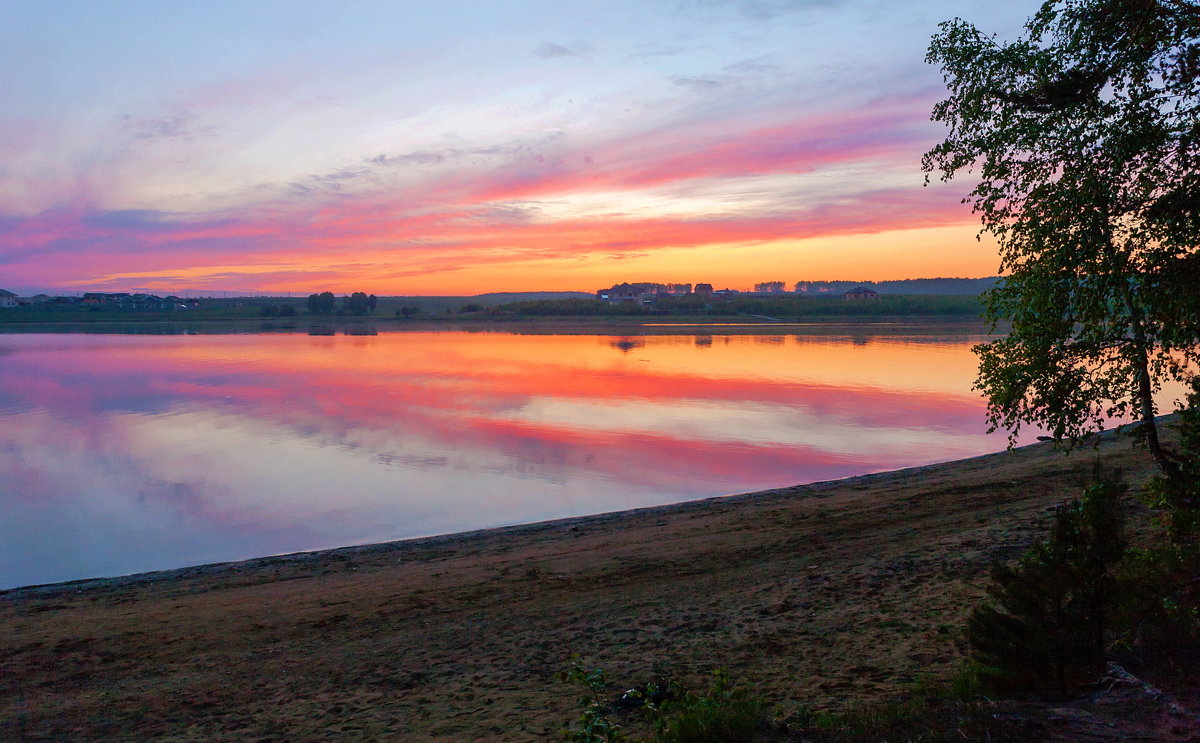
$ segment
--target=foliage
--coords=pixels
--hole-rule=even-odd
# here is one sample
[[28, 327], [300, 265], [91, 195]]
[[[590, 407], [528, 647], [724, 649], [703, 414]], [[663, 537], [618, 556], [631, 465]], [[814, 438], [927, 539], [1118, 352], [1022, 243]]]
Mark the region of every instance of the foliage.
[[332, 315], [336, 309], [336, 299], [332, 292], [327, 291], [319, 294], [310, 294], [306, 303], [307, 310], [312, 314]]
[[575, 743], [620, 743], [627, 740], [619, 726], [607, 717], [607, 709], [601, 700], [606, 691], [607, 685], [604, 673], [601, 669], [587, 670], [578, 659], [572, 659], [570, 666], [560, 673], [560, 680], [582, 686], [585, 692], [577, 699], [582, 711], [575, 727], [563, 731], [565, 740]]
[[1200, 378], [1192, 380], [1192, 389], [1178, 417], [1179, 443], [1180, 450], [1178, 468], [1174, 477], [1157, 478], [1150, 483], [1147, 493], [1147, 503], [1159, 510], [1165, 530], [1172, 542], [1179, 545], [1194, 545], [1200, 533]]
[[297, 315], [296, 308], [290, 304], [265, 304], [260, 306], [259, 313], [260, 317], [292, 317]]
[[959, 295], [883, 295], [877, 300], [845, 300], [841, 297], [784, 297], [774, 298], [738, 297], [727, 301], [725, 305], [731, 313], [777, 317], [850, 317], [909, 316], [948, 316], [979, 317], [983, 309], [978, 297]]
[[1180, 412], [1178, 419], [1180, 458], [1179, 472], [1173, 477], [1160, 477], [1150, 481], [1141, 499], [1153, 509], [1161, 529], [1158, 538], [1131, 551], [1122, 565], [1119, 580], [1121, 589], [1124, 635], [1131, 646], [1200, 644], [1200, 494], [1200, 380], [1194, 382], [1187, 406]]
[[1057, 509], [1048, 539], [1033, 546], [1014, 567], [993, 566], [993, 585], [989, 591], [992, 601], [976, 608], [969, 618], [967, 632], [974, 662], [978, 665], [984, 686], [996, 692], [1019, 694], [1067, 695], [1079, 682], [1092, 679], [1103, 668], [1105, 657], [1104, 637], [1114, 585], [1113, 568], [1124, 552], [1123, 517], [1119, 500], [1127, 488], [1115, 479], [1088, 487], [1082, 499]]
[[1025, 743], [1033, 738], [1020, 722], [997, 715], [995, 706], [977, 701], [962, 701], [948, 698], [944, 689], [929, 688], [923, 693], [910, 694], [888, 701], [849, 705], [844, 710], [820, 713], [804, 710], [791, 721], [805, 733], [800, 739], [808, 743], [853, 743], [893, 741], [919, 741], [923, 743], [960, 743], [964, 741], [1015, 742]]
[[[767, 720], [765, 703], [760, 698], [732, 685], [727, 673], [716, 671], [708, 689], [703, 693], [690, 692], [676, 682], [670, 682], [664, 687], [651, 683], [640, 689], [627, 691], [621, 699], [640, 709], [644, 718], [650, 722], [653, 730], [652, 736], [641, 743], [752, 743], [761, 739]], [[569, 668], [559, 674], [562, 680], [582, 686], [586, 692], [578, 698], [582, 712], [575, 727], [564, 731], [565, 739], [574, 743], [640, 743], [625, 735], [620, 726], [610, 718], [611, 709], [601, 701], [607, 686], [603, 670], [587, 670], [576, 658]]]
[[368, 295], [363, 292], [354, 292], [349, 296], [343, 298], [343, 305], [342, 309], [352, 315], [359, 316], [364, 316], [374, 311], [377, 301], [375, 295]]
[[505, 304], [498, 307], [502, 311], [521, 315], [542, 316], [623, 316], [643, 314], [642, 306], [634, 303], [607, 303], [594, 299], [559, 299], [557, 300], [532, 300]]
[[760, 739], [766, 720], [765, 704], [762, 699], [732, 685], [727, 674], [722, 671], [715, 671], [708, 691], [701, 694], [686, 691], [676, 683], [668, 691], [663, 702], [657, 705], [646, 705], [654, 722], [656, 732], [652, 739], [653, 743], [751, 743]]
[[607, 303], [592, 299], [545, 300], [506, 304], [499, 308], [502, 312], [528, 316], [598, 316], [763, 315], [771, 317], [841, 317], [910, 315], [929, 316], [944, 315], [978, 317], [983, 309], [977, 297], [962, 295], [885, 295], [878, 301], [846, 301], [839, 297], [815, 297], [788, 295], [773, 297], [734, 296], [728, 299], [713, 300], [694, 295], [676, 295], [659, 298], [652, 306], [633, 303]]
[[1117, 576], [1119, 602], [1115, 608], [1117, 626], [1123, 648], [1144, 651], [1167, 650], [1172, 654], [1183, 647], [1200, 645], [1200, 553], [1195, 544], [1181, 544], [1166, 539], [1132, 549], [1121, 564]]
[[1183, 0], [1048, 0], [1027, 23], [1023, 37], [1006, 44], [958, 19], [941, 24], [926, 61], [941, 66], [950, 95], [933, 109], [933, 119], [949, 125], [948, 137], [924, 156], [923, 168], [948, 180], [966, 170], [980, 179], [968, 198], [986, 231], [997, 237], [1005, 281], [986, 295], [988, 318], [1012, 320], [1008, 337], [976, 347], [982, 359], [977, 386], [988, 395], [991, 427], [1008, 429], [1014, 437], [1025, 422], [1051, 429], [1057, 438], [1074, 439], [1100, 428], [1108, 417], [1133, 414], [1140, 418], [1148, 446], [1162, 470], [1172, 472], [1172, 459], [1158, 442], [1153, 394], [1165, 380], [1194, 378], [1200, 353], [1200, 294], [1195, 288], [1200, 260], [1200, 7]]

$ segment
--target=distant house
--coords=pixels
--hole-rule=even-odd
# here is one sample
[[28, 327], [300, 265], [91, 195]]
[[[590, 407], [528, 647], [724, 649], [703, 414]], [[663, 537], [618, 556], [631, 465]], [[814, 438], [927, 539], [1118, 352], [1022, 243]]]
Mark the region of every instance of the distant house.
[[644, 285], [640, 285], [625, 283], [621, 283], [598, 293], [598, 297], [603, 301], [614, 303], [637, 303], [642, 301], [647, 294], [647, 290]]
[[711, 297], [713, 293], [713, 288], [711, 284], [707, 283], [699, 283], [695, 285], [694, 294], [699, 297]]
[[18, 306], [17, 295], [6, 290], [0, 289], [0, 308], [5, 307], [14, 307]]
[[651, 304], [657, 295], [661, 294], [666, 289], [665, 285], [654, 283], [632, 283], [625, 282], [597, 292], [597, 299], [610, 303], [622, 303]]
[[845, 300], [879, 300], [880, 296], [878, 292], [864, 286], [859, 286], [844, 293], [843, 296]]
[[134, 309], [155, 311], [170, 310], [175, 308], [168, 300], [153, 294], [133, 294]]
[[131, 309], [134, 303], [130, 294], [125, 292], [110, 293], [100, 292], [88, 292], [83, 294], [82, 303], [92, 305], [112, 305]]

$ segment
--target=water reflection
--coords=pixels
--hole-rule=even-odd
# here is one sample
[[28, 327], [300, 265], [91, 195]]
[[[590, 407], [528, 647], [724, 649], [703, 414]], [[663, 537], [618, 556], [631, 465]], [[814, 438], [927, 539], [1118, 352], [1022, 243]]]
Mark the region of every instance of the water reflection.
[[980, 337], [912, 334], [874, 335], [717, 332], [664, 335], [544, 335], [489, 332], [379, 332], [373, 327], [361, 335], [319, 333], [204, 336], [0, 335], [0, 586], [107, 575], [599, 512], [907, 466], [996, 450], [1004, 441], [984, 435], [982, 402], [970, 390], [976, 362], [968, 347]]

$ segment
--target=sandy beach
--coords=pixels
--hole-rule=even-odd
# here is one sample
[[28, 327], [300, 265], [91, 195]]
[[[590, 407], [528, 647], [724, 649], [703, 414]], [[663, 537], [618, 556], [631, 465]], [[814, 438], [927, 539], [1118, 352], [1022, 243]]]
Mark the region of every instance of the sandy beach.
[[907, 683], [948, 677], [961, 657], [963, 619], [983, 591], [990, 562], [1017, 556], [1046, 525], [1053, 505], [1080, 493], [1098, 458], [1136, 485], [1154, 472], [1149, 457], [1127, 436], [1108, 436], [1067, 456], [1047, 443], [950, 463], [669, 506], [441, 537], [0, 592], [0, 740], [258, 741], [449, 741], [554, 739], [575, 714], [575, 692], [555, 679], [573, 656], [606, 670], [616, 689], [666, 676], [699, 687], [714, 668], [761, 692], [784, 718], [802, 705], [819, 709], [896, 695]]

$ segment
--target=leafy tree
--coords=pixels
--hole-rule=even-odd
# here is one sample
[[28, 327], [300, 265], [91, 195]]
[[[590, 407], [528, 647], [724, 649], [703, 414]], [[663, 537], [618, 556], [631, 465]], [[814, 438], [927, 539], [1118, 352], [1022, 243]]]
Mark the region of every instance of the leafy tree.
[[309, 312], [313, 314], [323, 314], [328, 315], [333, 314], [336, 308], [336, 299], [332, 292], [327, 291], [319, 294], [313, 294], [309, 295], [306, 305]]
[[367, 300], [367, 304], [368, 312], [372, 313], [376, 310], [378, 301], [376, 296], [373, 293], [368, 296]]
[[355, 292], [343, 299], [343, 309], [354, 315], [359, 316], [365, 315], [372, 311], [370, 300], [367, 294], [360, 292]]
[[988, 395], [990, 424], [1016, 435], [1022, 423], [1035, 423], [1070, 441], [1102, 428], [1107, 417], [1131, 416], [1139, 420], [1149, 450], [1164, 473], [1177, 474], [1178, 464], [1159, 442], [1154, 394], [1166, 380], [1194, 378], [1200, 356], [1200, 31], [1200, 6], [1191, 0], [1050, 0], [1030, 19], [1021, 38], [1006, 44], [959, 19], [942, 24], [926, 59], [943, 70], [950, 97], [935, 106], [932, 118], [949, 126], [948, 138], [924, 155], [923, 168], [947, 181], [960, 172], [978, 173], [979, 181], [966, 200], [981, 217], [983, 230], [997, 237], [1004, 282], [985, 296], [991, 321], [1011, 320], [1011, 331], [1005, 338], [976, 347], [982, 358], [977, 386]]

